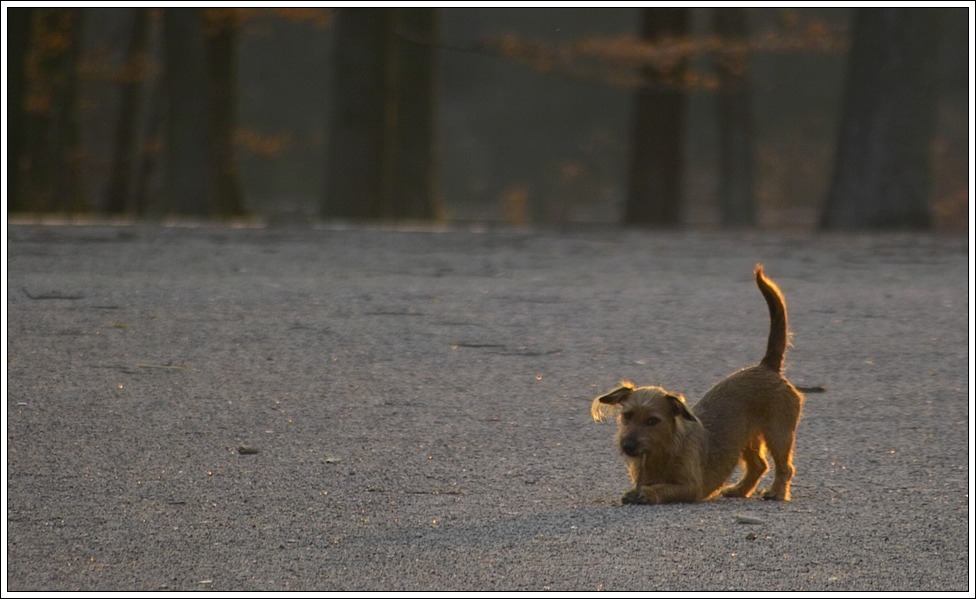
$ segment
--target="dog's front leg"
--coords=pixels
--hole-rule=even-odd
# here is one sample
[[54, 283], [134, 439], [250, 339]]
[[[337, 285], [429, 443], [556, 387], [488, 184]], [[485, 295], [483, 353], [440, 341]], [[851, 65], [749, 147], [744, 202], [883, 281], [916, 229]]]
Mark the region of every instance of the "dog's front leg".
[[659, 483], [655, 484], [638, 486], [623, 495], [622, 504], [650, 504], [683, 503], [698, 502], [701, 498], [701, 488], [693, 484], [675, 484]]

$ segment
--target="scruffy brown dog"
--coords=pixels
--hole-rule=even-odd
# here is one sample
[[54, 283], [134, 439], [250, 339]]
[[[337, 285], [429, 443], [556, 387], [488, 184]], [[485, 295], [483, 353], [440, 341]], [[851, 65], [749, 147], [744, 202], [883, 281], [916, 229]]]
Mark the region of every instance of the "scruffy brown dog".
[[[683, 396], [655, 386], [637, 387], [627, 381], [614, 390], [593, 400], [591, 411], [594, 420], [601, 421], [613, 413], [617, 414], [618, 428], [617, 443], [625, 458], [634, 488], [623, 495], [622, 502], [653, 504], [707, 500], [719, 494], [729, 497], [750, 497], [768, 468], [764, 453], [768, 450], [775, 464], [775, 476], [771, 486], [762, 493], [765, 499], [789, 500], [794, 468], [792, 462], [795, 435], [804, 397], [781, 373], [788, 340], [788, 328], [785, 301], [777, 286], [764, 276], [761, 263], [755, 269], [755, 280], [768, 305], [771, 323], [766, 354], [758, 365], [736, 372], [717, 384], [692, 408], [686, 405]], [[744, 473], [738, 484], [722, 487], [738, 464], [744, 464]]]

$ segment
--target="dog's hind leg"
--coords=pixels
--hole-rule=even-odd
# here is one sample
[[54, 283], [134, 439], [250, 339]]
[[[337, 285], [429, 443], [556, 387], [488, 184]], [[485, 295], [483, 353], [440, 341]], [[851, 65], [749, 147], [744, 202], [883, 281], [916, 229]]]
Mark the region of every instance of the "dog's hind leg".
[[763, 499], [790, 501], [790, 487], [795, 471], [792, 461], [795, 438], [795, 428], [791, 428], [771, 434], [767, 433], [765, 437], [766, 445], [775, 465], [775, 475], [771, 486], [763, 492]]
[[737, 484], [725, 487], [720, 492], [721, 496], [728, 497], [747, 498], [754, 492], [760, 480], [768, 470], [768, 464], [762, 454], [763, 450], [763, 445], [761, 440], [757, 438], [749, 442], [744, 448], [740, 457], [744, 467], [744, 473]]

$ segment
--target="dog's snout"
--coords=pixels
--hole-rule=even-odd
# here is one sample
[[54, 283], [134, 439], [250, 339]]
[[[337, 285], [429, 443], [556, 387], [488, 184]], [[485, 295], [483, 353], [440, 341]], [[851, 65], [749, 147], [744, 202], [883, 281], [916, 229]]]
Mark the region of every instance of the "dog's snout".
[[635, 457], [640, 454], [640, 446], [636, 439], [629, 437], [621, 438], [619, 445], [622, 452], [628, 456]]

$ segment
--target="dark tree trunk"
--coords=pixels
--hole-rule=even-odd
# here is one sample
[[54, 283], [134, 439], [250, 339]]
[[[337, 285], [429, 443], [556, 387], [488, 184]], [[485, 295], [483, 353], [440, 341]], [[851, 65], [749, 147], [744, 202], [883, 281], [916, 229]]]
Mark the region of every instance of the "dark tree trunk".
[[139, 112], [146, 73], [147, 48], [150, 10], [146, 8], [135, 8], [133, 12], [132, 30], [127, 50], [120, 83], [120, 100], [114, 144], [114, 152], [106, 201], [105, 212], [112, 214], [121, 214], [134, 212], [130, 199], [133, 170], [133, 160], [137, 155]]
[[938, 53], [940, 12], [925, 8], [859, 8], [855, 13], [845, 95], [833, 178], [822, 217], [822, 227], [826, 229], [924, 229], [930, 227], [932, 220], [928, 204], [930, 192], [930, 142], [934, 131], [937, 99], [935, 61]]
[[745, 45], [748, 39], [748, 12], [742, 8], [720, 8], [714, 11], [714, 31], [724, 42], [716, 64], [720, 85], [716, 99], [717, 103], [720, 161], [719, 194], [722, 225], [736, 227], [755, 225], [756, 216], [753, 187], [753, 143], [754, 137], [751, 98], [751, 83], [749, 75], [749, 53]]
[[192, 216], [211, 216], [215, 214], [209, 164], [211, 143], [207, 94], [208, 84], [207, 57], [204, 39], [204, 24], [201, 8], [165, 8], [163, 14], [164, 87], [167, 100], [165, 123], [164, 177], [163, 186], [164, 210], [178, 214]]
[[[625, 224], [644, 226], [678, 226], [681, 221], [684, 116], [686, 111], [686, 93], [680, 86], [685, 65], [683, 61], [671, 72], [662, 74], [645, 66], [644, 76], [650, 87], [637, 92], [632, 132], [628, 197], [624, 217]], [[658, 43], [666, 40], [687, 37], [689, 28], [689, 8], [647, 8], [642, 11], [642, 37], [645, 42]]]
[[206, 49], [208, 55], [209, 77], [208, 96], [211, 143], [210, 170], [217, 211], [222, 216], [239, 216], [246, 213], [243, 202], [234, 155], [234, 136], [236, 120], [237, 43], [238, 25], [236, 12], [226, 9], [207, 9], [207, 21]]
[[7, 184], [8, 212], [16, 212], [27, 210], [29, 205], [21, 183], [26, 153], [25, 145], [26, 139], [25, 134], [27, 119], [26, 107], [27, 87], [27, 55], [30, 44], [34, 9], [24, 8], [8, 8], [6, 13], [8, 37], [7, 41], [8, 57], [7, 100], [8, 104], [7, 117], [7, 169], [8, 177]]
[[391, 101], [392, 75], [391, 55], [392, 51], [391, 9], [348, 8], [339, 10], [335, 26], [335, 73], [332, 115], [327, 151], [327, 184], [322, 206], [322, 217], [364, 219], [377, 218], [390, 203], [392, 149], [388, 134], [395, 107]]
[[210, 77], [209, 98], [211, 147], [212, 147], [210, 167], [218, 213], [223, 216], [240, 216], [246, 213], [243, 196], [237, 174], [237, 165], [234, 159], [234, 128], [237, 123], [237, 44], [238, 26], [236, 12], [228, 9], [207, 9], [207, 54]]
[[29, 92], [31, 101], [27, 107], [24, 142], [26, 152], [24, 178], [20, 185], [27, 204], [25, 208], [30, 211], [45, 212], [54, 210], [52, 195], [52, 173], [56, 168], [53, 156], [55, 149], [52, 142], [52, 133], [54, 126], [53, 98], [59, 92], [57, 83], [60, 70], [60, 53], [49, 48], [44, 42], [44, 38], [52, 27], [52, 11], [38, 7], [35, 11], [31, 51], [34, 75], [28, 81]]
[[25, 145], [28, 154], [26, 190], [22, 190], [30, 199], [30, 210], [76, 212], [84, 209], [80, 164], [81, 154], [78, 121], [77, 82], [77, 67], [80, 50], [82, 9], [37, 9], [36, 29], [34, 39], [34, 76], [31, 82], [32, 97], [27, 126]]
[[86, 210], [81, 174], [81, 135], [78, 119], [78, 62], [81, 55], [81, 35], [83, 11], [79, 8], [65, 8], [52, 10], [50, 23], [67, 42], [59, 53], [55, 88], [51, 108], [53, 112], [51, 123], [51, 154], [54, 158], [50, 173], [51, 209], [61, 212], [82, 212]]
[[397, 58], [396, 67], [396, 89], [397, 99], [396, 122], [396, 151], [395, 160], [393, 216], [397, 218], [430, 220], [437, 217], [439, 201], [436, 189], [436, 157], [435, 116], [437, 100], [436, 49], [433, 44], [439, 37], [438, 13], [435, 8], [396, 9], [395, 18]]
[[135, 215], [139, 217], [145, 217], [150, 211], [151, 198], [150, 183], [157, 168], [162, 151], [163, 123], [164, 107], [168, 99], [164, 95], [161, 89], [149, 95], [144, 128], [143, 140], [138, 149], [138, 156], [139, 162], [136, 169], [132, 193], [132, 204]]
[[53, 191], [57, 210], [67, 212], [82, 212], [86, 210], [81, 177], [81, 162], [82, 154], [78, 110], [78, 67], [81, 45], [83, 10], [78, 8], [60, 10], [68, 42], [64, 50], [63, 83], [60, 94], [56, 97], [55, 114], [54, 146], [58, 162], [53, 179]]
[[438, 33], [436, 9], [367, 9], [352, 8], [340, 10], [336, 20], [335, 89], [329, 143], [326, 187], [320, 214], [327, 218], [376, 219], [429, 219], [437, 216], [435, 119], [436, 105], [436, 40]]

